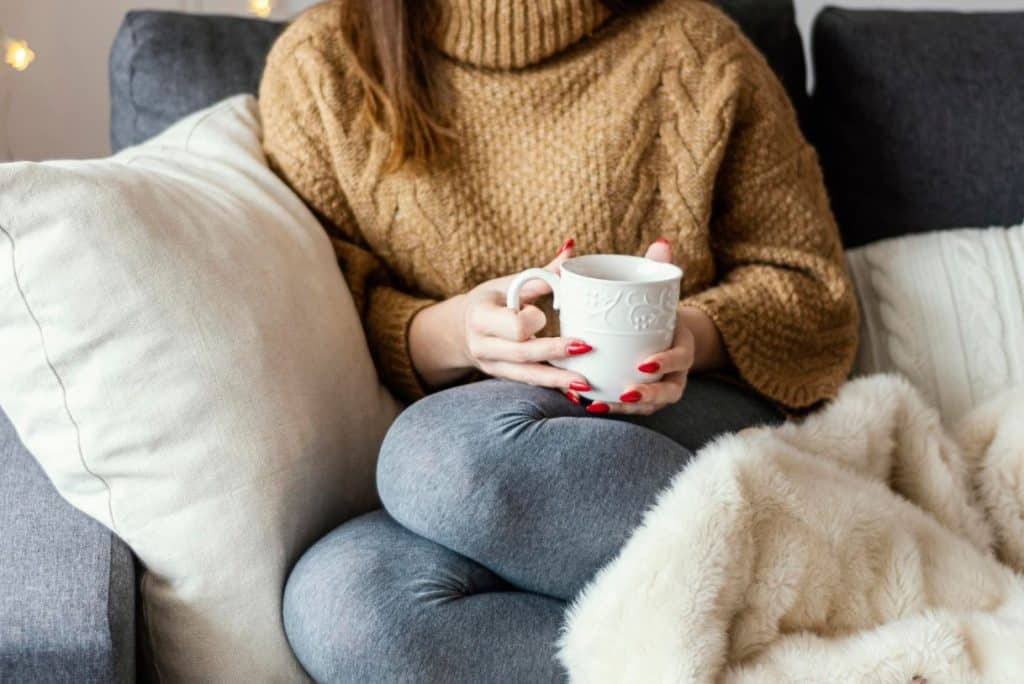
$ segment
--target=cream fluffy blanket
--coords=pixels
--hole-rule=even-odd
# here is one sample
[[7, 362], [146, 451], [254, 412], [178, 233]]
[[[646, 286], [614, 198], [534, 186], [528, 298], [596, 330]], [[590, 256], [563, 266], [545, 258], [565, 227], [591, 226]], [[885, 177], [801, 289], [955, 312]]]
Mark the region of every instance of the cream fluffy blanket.
[[876, 376], [848, 383], [833, 403], [799, 423], [744, 431], [712, 442], [676, 477], [615, 560], [597, 575], [570, 610], [559, 653], [574, 682], [589, 684], [716, 682], [929, 682], [1024, 683], [1024, 575], [1024, 500], [1024, 390], [1007, 393], [969, 414], [953, 432], [945, 431], [937, 414], [906, 381], [892, 376]]

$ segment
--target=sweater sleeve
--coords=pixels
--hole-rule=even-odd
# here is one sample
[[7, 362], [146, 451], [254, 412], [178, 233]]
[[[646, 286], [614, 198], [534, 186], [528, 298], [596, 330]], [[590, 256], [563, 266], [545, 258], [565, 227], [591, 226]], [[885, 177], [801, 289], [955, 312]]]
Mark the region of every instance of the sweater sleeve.
[[717, 325], [735, 369], [754, 389], [792, 409], [803, 408], [834, 395], [850, 371], [857, 345], [858, 312], [852, 285], [847, 274], [838, 230], [831, 212], [816, 153], [802, 137], [794, 110], [784, 89], [760, 54], [748, 43], [733, 126], [716, 182], [710, 240], [719, 282], [714, 286], [683, 300], [682, 305], [702, 309]]
[[[302, 46], [288, 45], [286, 36], [270, 54], [261, 84], [259, 98], [263, 130], [263, 146], [270, 164], [278, 174], [311, 208], [329, 233], [342, 271], [360, 316], [378, 372], [385, 384], [402, 399], [413, 400], [425, 395], [426, 390], [414, 369], [408, 345], [408, 331], [413, 317], [436, 300], [413, 295], [397, 287], [384, 263], [370, 250], [348, 203], [329, 153], [321, 112], [325, 110], [310, 82], [324, 65], [319, 60], [303, 59]], [[307, 54], [315, 49], [307, 45]]]

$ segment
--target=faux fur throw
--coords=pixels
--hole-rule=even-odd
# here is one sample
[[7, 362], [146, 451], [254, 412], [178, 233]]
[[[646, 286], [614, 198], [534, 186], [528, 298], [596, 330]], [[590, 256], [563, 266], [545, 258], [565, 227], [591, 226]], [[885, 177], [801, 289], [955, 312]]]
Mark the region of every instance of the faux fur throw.
[[906, 381], [889, 375], [848, 382], [834, 402], [801, 422], [750, 430], [724, 437], [705, 447], [662, 495], [616, 559], [597, 575], [570, 611], [559, 654], [573, 681], [585, 684], [735, 682], [1024, 683], [1024, 575], [1024, 499], [1024, 389], [1007, 393], [969, 414], [952, 434], [945, 432], [936, 413]]

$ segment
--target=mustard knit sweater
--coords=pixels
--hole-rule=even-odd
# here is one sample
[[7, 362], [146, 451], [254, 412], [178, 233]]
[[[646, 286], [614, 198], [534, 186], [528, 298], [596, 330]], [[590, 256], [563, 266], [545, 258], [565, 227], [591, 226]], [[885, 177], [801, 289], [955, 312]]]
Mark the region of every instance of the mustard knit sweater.
[[424, 172], [383, 173], [389, 139], [360, 116], [360, 89], [350, 70], [353, 60], [340, 37], [340, 0], [309, 9], [282, 35], [270, 54], [260, 92], [266, 151], [272, 165], [325, 222], [361, 316], [380, 374], [395, 392], [409, 400], [425, 393], [410, 360], [407, 337], [410, 321], [421, 309], [490, 279], [547, 263], [567, 237], [575, 237], [578, 253], [640, 254], [661, 235], [672, 241], [676, 260], [685, 270], [682, 305], [700, 308], [717, 324], [738, 374], [759, 392], [793, 409], [832, 396], [850, 369], [857, 342], [857, 308], [815, 152], [802, 138], [791, 102], [761, 54], [720, 10], [702, 0], [661, 0], [638, 15], [611, 17], [598, 0], [436, 0], [441, 20], [428, 31], [439, 55], [433, 68], [448, 93], [446, 114], [458, 138], [452, 158]]

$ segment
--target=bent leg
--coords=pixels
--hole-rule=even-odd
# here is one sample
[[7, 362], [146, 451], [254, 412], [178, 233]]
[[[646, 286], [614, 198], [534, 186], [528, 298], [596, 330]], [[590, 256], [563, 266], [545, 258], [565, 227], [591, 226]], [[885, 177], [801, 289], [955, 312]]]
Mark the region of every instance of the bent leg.
[[378, 484], [383, 503], [394, 519], [416, 533], [477, 561], [518, 587], [569, 600], [597, 570], [613, 557], [659, 492], [702, 445], [718, 434], [779, 419], [771, 405], [737, 387], [693, 377], [682, 401], [651, 417], [594, 417], [551, 390], [495, 380], [454, 388], [419, 401], [399, 416], [383, 443], [378, 469]]
[[486, 569], [397, 525], [382, 510], [354, 519], [334, 530], [305, 553], [291, 574], [284, 595], [284, 623], [291, 646], [308, 673], [318, 682], [415, 682], [419, 683], [492, 682], [560, 682], [565, 678], [555, 658], [555, 646], [565, 604], [552, 599], [514, 590]]
[[684, 396], [680, 401], [650, 416], [624, 416], [620, 419], [643, 426], [668, 437], [693, 453], [718, 436], [739, 431], [752, 426], [782, 422], [783, 415], [772, 403], [749, 390], [727, 382], [701, 377], [691, 377], [688, 381]]

